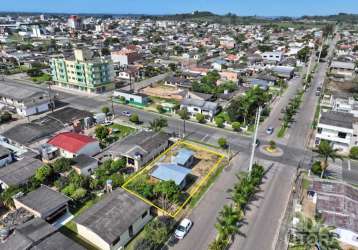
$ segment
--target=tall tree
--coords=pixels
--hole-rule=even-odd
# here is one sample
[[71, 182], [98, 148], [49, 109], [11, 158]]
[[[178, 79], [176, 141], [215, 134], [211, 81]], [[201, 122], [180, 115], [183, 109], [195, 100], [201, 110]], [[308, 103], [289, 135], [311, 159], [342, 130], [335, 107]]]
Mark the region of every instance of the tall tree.
[[233, 235], [239, 232], [239, 228], [237, 224], [238, 224], [239, 220], [241, 219], [239, 213], [234, 209], [232, 205], [225, 205], [221, 211], [220, 210], [219, 216], [217, 219], [217, 224], [216, 222], [215, 226], [219, 234], [219, 238], [224, 239], [228, 239], [232, 238]]
[[319, 155], [323, 158], [323, 161], [321, 161], [321, 167], [322, 169], [321, 176], [322, 179], [325, 173], [325, 172], [329, 166], [328, 160], [331, 159], [334, 161], [338, 158], [341, 159], [342, 157], [337, 154], [338, 149], [333, 149], [333, 148], [329, 142], [325, 140], [322, 140], [319, 145], [318, 150]]
[[295, 229], [295, 236], [293, 240], [294, 246], [301, 247], [306, 250], [316, 249], [318, 245], [320, 249], [329, 250], [337, 250], [341, 249], [341, 248], [337, 239], [337, 235], [333, 231], [335, 227], [326, 226], [323, 224], [323, 220], [319, 219], [313, 219], [302, 216], [300, 216], [300, 220]]

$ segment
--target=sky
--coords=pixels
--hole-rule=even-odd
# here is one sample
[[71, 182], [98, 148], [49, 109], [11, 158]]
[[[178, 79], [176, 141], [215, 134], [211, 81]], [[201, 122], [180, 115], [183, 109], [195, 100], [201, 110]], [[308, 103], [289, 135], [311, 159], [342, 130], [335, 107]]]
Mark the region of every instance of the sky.
[[48, 12], [75, 13], [101, 13], [124, 14], [163, 14], [186, 13], [196, 10], [203, 11], [210, 11], [219, 14], [224, 14], [230, 12], [239, 15], [279, 16], [325, 15], [330, 14], [335, 14], [340, 12], [351, 13], [358, 13], [358, 0], [0, 0], [0, 11]]

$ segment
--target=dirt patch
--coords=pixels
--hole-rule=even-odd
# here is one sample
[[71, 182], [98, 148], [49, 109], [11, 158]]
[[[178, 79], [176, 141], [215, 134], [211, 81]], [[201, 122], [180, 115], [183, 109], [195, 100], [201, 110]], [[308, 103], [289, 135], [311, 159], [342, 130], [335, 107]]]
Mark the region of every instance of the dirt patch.
[[180, 101], [184, 98], [185, 94], [184, 91], [172, 87], [164, 86], [156, 86], [152, 87], [150, 86], [141, 90], [141, 92], [147, 95], [152, 96], [159, 97], [165, 99], [173, 99], [179, 101]]
[[328, 84], [328, 88], [331, 92], [335, 92], [352, 93], [357, 93], [358, 91], [358, 83], [357, 83], [350, 81], [345, 82], [333, 81], [331, 80]]

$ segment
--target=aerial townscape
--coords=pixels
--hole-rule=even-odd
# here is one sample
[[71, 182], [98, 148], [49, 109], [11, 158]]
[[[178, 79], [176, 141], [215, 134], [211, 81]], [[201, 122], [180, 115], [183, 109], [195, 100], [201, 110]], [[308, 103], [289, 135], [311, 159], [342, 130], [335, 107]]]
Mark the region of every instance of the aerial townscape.
[[[221, 5], [208, 0], [190, 3], [185, 1], [141, 0], [63, 1], [1, 0], [0, 9], [0, 250], [318, 250], [358, 250], [358, 13], [358, 5], [351, 0], [331, 1], [316, 0], [327, 7], [323, 9], [298, 8], [310, 2], [305, 0], [292, 4], [276, 0], [244, 2], [223, 0]], [[340, 13], [346, 2], [346, 13]]]

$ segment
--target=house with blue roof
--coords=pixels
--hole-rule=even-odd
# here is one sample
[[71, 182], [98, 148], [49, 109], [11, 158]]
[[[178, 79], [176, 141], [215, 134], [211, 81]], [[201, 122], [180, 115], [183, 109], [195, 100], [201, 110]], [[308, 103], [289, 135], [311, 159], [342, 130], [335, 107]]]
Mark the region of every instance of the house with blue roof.
[[191, 172], [191, 170], [187, 168], [183, 167], [180, 166], [175, 163], [158, 163], [156, 169], [149, 175], [153, 178], [162, 181], [174, 181], [176, 185], [177, 185], [181, 188], [179, 189], [184, 189], [186, 185], [186, 181], [187, 177]]
[[175, 163], [180, 166], [184, 167], [191, 168], [191, 167], [194, 162], [194, 152], [191, 150], [184, 148], [182, 148], [174, 158], [173, 156], [172, 162]]

